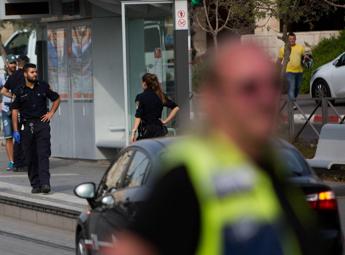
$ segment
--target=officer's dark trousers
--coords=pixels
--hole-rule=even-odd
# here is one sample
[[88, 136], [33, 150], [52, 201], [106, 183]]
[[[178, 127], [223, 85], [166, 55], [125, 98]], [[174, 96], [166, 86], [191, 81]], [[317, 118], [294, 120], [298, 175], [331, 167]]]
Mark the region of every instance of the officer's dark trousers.
[[50, 185], [49, 160], [51, 154], [50, 133], [50, 127], [49, 123], [42, 122], [39, 120], [29, 120], [24, 122], [24, 129], [21, 134], [22, 134], [22, 145], [24, 152], [27, 168], [28, 166], [28, 174], [31, 185], [34, 188], [38, 188], [43, 185]]

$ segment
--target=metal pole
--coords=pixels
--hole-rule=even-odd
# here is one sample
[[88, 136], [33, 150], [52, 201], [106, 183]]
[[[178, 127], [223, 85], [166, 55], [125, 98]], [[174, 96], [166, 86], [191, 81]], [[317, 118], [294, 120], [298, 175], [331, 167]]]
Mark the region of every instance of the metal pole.
[[322, 97], [322, 124], [324, 125], [328, 123], [328, 99], [324, 97]]
[[176, 100], [181, 109], [177, 117], [177, 124], [179, 128], [185, 124], [190, 120], [189, 86], [189, 57], [188, 46], [189, 26], [188, 3], [186, 0], [176, 0], [174, 5], [175, 29], [174, 33], [175, 37], [175, 73], [176, 95]]
[[127, 51], [126, 42], [127, 44], [126, 35], [126, 3], [123, 2], [121, 5], [121, 9], [122, 33], [122, 41], [123, 61], [123, 74], [124, 104], [124, 115], [125, 135], [124, 139], [125, 143], [125, 146], [129, 145], [129, 134], [130, 130], [129, 123], [129, 108], [128, 101], [127, 72]]
[[288, 129], [289, 140], [290, 142], [294, 142], [295, 136], [294, 138], [295, 133], [294, 126], [294, 109], [293, 111], [294, 102], [290, 100], [289, 99], [287, 104], [288, 116]]

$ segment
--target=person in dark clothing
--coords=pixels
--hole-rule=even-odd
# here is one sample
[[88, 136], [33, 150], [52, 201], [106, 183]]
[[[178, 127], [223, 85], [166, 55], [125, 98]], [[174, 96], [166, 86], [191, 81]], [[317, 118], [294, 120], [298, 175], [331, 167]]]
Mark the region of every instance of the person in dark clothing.
[[[58, 94], [51, 90], [50, 86], [46, 82], [37, 80], [37, 72], [36, 65], [32, 64], [26, 64], [23, 69], [26, 83], [15, 91], [15, 99], [12, 105], [12, 120], [14, 133], [13, 136], [16, 142], [22, 144], [27, 165], [29, 178], [32, 188], [32, 193], [49, 193], [51, 189], [50, 185], [49, 158], [51, 153], [50, 134], [50, 122], [59, 106], [60, 102], [60, 98]], [[48, 99], [53, 102], [51, 109], [48, 112], [47, 101]], [[18, 113], [20, 113], [21, 119], [21, 127], [18, 126]], [[22, 131], [20, 134], [19, 129]]]
[[[5, 84], [1, 90], [1, 94], [8, 98], [12, 99], [12, 101], [14, 100], [14, 96], [17, 89], [20, 87], [25, 85], [25, 79], [23, 69], [24, 65], [28, 63], [29, 59], [26, 55], [22, 55], [17, 58], [17, 64], [18, 68], [13, 74], [9, 76]], [[21, 144], [15, 142], [14, 145], [14, 151], [13, 155], [14, 161], [14, 171], [18, 172], [22, 172], [26, 171], [26, 168], [24, 154]], [[11, 109], [11, 104], [9, 104], [9, 108]]]
[[188, 137], [182, 138], [170, 144], [161, 157], [160, 172], [146, 201], [124, 233], [118, 233], [113, 255], [194, 255], [267, 255], [311, 255], [320, 254], [319, 240], [316, 233], [314, 217], [301, 191], [290, 184], [284, 170], [284, 166], [271, 143], [271, 138], [275, 133], [280, 107], [281, 83], [273, 62], [264, 50], [255, 45], [242, 43], [237, 41], [226, 41], [219, 44], [216, 52], [211, 55], [206, 64], [200, 89], [200, 105], [203, 112], [204, 124], [201, 130]]
[[[131, 142], [138, 140], [149, 138], [160, 137], [167, 135], [167, 130], [165, 127], [170, 121], [174, 119], [179, 109], [176, 103], [174, 102], [164, 94], [161, 88], [160, 84], [156, 75], [150, 73], [146, 73], [142, 78], [142, 85], [144, 90], [142, 94], [137, 95], [135, 101], [137, 105], [137, 108], [135, 116], [134, 126], [132, 130], [131, 138]], [[170, 108], [171, 110], [167, 118], [161, 121], [162, 113], [164, 107]]]

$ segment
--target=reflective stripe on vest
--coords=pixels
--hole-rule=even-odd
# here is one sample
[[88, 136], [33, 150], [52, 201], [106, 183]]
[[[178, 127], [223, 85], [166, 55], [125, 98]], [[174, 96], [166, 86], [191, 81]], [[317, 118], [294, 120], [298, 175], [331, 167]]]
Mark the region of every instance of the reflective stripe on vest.
[[276, 196], [269, 177], [246, 157], [233, 145], [227, 144], [213, 140], [207, 140], [194, 137], [180, 142], [172, 146], [165, 155], [165, 162], [169, 169], [182, 164], [186, 166], [198, 198], [201, 209], [201, 230], [197, 255], [238, 254], [254, 254], [258, 255], [265, 254], [300, 254], [296, 239], [291, 230], [282, 219], [281, 207]]

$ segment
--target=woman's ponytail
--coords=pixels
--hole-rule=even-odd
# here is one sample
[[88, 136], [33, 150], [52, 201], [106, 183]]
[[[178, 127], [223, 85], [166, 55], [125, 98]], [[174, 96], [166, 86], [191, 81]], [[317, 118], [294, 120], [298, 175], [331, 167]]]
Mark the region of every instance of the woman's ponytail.
[[165, 104], [167, 99], [166, 98], [165, 94], [163, 92], [159, 81], [157, 76], [155, 74], [149, 73], [145, 73], [147, 74], [143, 75], [142, 80], [146, 84], [147, 88], [152, 89], [157, 95], [161, 100], [163, 104]]

